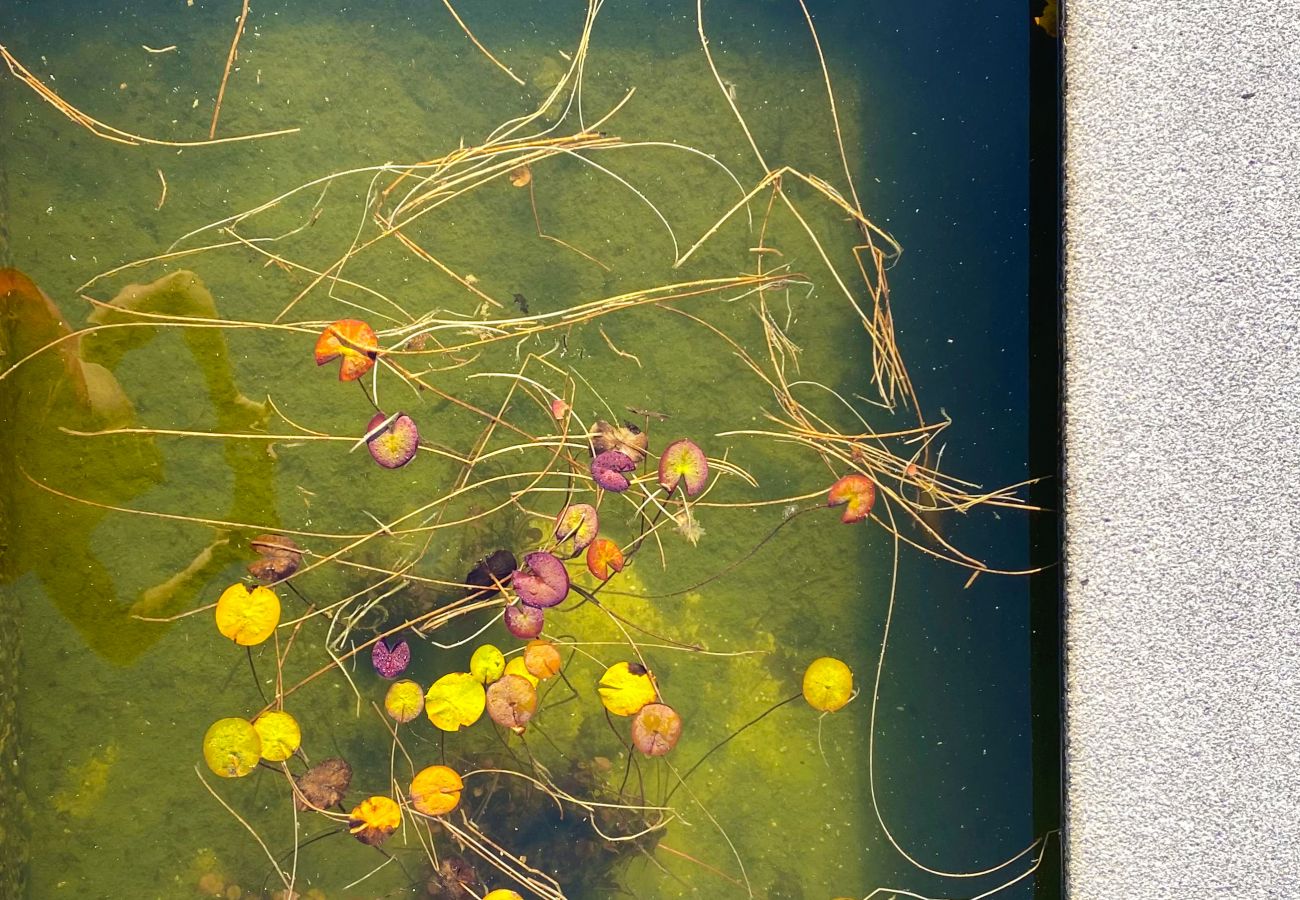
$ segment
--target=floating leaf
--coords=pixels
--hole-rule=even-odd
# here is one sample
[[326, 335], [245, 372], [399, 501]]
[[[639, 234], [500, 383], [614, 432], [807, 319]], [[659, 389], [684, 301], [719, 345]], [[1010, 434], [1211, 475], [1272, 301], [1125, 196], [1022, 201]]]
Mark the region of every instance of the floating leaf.
[[326, 327], [319, 337], [315, 347], [315, 360], [317, 365], [323, 365], [337, 358], [342, 358], [339, 374], [340, 381], [350, 381], [358, 379], [368, 372], [374, 365], [378, 348], [378, 337], [367, 323], [353, 319], [338, 320]]
[[251, 592], [241, 583], [236, 583], [225, 589], [217, 603], [215, 613], [216, 624], [221, 634], [242, 646], [256, 645], [267, 639], [279, 623], [281, 609], [279, 600], [275, 593], [265, 586], [257, 586]]
[[670, 707], [661, 703], [649, 703], [638, 711], [632, 723], [631, 733], [634, 746], [645, 755], [653, 757], [666, 755], [677, 744], [683, 727], [680, 715]]
[[639, 465], [645, 457], [648, 445], [648, 438], [641, 430], [631, 423], [616, 426], [602, 420], [595, 424], [589, 437], [594, 455], [598, 455], [611, 450], [619, 451], [631, 459], [635, 465]]
[[384, 703], [386, 711], [396, 722], [404, 724], [414, 720], [425, 707], [424, 689], [417, 683], [406, 678], [395, 682], [390, 686], [386, 694]]
[[657, 692], [653, 679], [645, 668], [638, 663], [619, 662], [608, 668], [600, 679], [598, 691], [605, 708], [615, 715], [626, 716], [635, 715], [641, 708], [657, 699]]
[[573, 504], [566, 507], [557, 518], [554, 531], [554, 535], [557, 541], [557, 551], [567, 557], [574, 557], [588, 547], [596, 537], [599, 525], [597, 510], [589, 504]]
[[551, 401], [549, 406], [552, 417], [557, 421], [562, 421], [567, 416], [571, 409], [570, 405], [562, 399], [556, 398]]
[[616, 450], [609, 450], [594, 457], [590, 465], [590, 471], [593, 478], [600, 487], [615, 493], [621, 493], [629, 488], [630, 482], [624, 473], [634, 471], [638, 464], [623, 452]]
[[529, 672], [539, 679], [546, 680], [558, 674], [562, 666], [562, 659], [560, 653], [551, 642], [543, 640], [533, 640], [526, 645], [524, 653], [525, 666]]
[[487, 702], [488, 714], [494, 722], [519, 734], [523, 732], [527, 724], [535, 714], [538, 700], [536, 689], [528, 679], [519, 675], [507, 674], [487, 688]]
[[488, 644], [477, 647], [471, 657], [469, 666], [471, 674], [482, 683], [486, 685], [498, 679], [503, 673], [505, 666], [504, 656], [496, 646]]
[[848, 703], [853, 694], [853, 676], [848, 666], [837, 658], [823, 657], [815, 660], [809, 665], [803, 677], [802, 692], [805, 699], [814, 709], [824, 712], [835, 712]]
[[289, 758], [301, 745], [301, 734], [299, 725], [292, 715], [280, 710], [263, 713], [252, 723], [261, 741], [261, 758], [271, 762], [280, 762]]
[[430, 816], [440, 816], [452, 812], [459, 803], [464, 785], [460, 775], [451, 768], [441, 765], [435, 765], [424, 768], [416, 775], [411, 784], [409, 793], [411, 802], [416, 810]]
[[294, 779], [301, 797], [295, 795], [295, 804], [300, 810], [311, 807], [322, 810], [339, 805], [349, 789], [352, 775], [351, 766], [339, 756], [325, 759], [313, 766], [304, 774]]
[[244, 719], [232, 717], [217, 720], [208, 728], [203, 740], [203, 755], [208, 767], [217, 775], [228, 778], [242, 777], [253, 771], [261, 757], [261, 739], [253, 724]]
[[616, 573], [622, 571], [624, 564], [624, 558], [621, 550], [614, 541], [602, 537], [595, 540], [587, 549], [586, 562], [588, 569], [592, 575], [603, 581], [611, 577], [611, 570]]
[[670, 444], [660, 456], [658, 472], [659, 483], [670, 495], [680, 482], [687, 496], [693, 497], [701, 492], [707, 484], [709, 469], [707, 457], [697, 444], [687, 439], [681, 439]]
[[541, 609], [521, 603], [516, 603], [506, 607], [503, 614], [504, 623], [508, 631], [516, 637], [525, 640], [535, 638], [542, 632], [544, 625], [544, 614]]
[[478, 720], [484, 711], [485, 699], [483, 684], [470, 673], [450, 673], [436, 680], [427, 693], [425, 700], [425, 712], [432, 723], [442, 731], [456, 732], [463, 726], [469, 726]]
[[523, 900], [523, 897], [515, 891], [508, 889], [496, 889], [486, 895], [482, 900]]
[[507, 663], [504, 670], [504, 674], [522, 677], [536, 688], [540, 682], [540, 678], [532, 673], [528, 668], [525, 659], [521, 656], [517, 656], [511, 658]]
[[365, 433], [368, 437], [366, 443], [371, 456], [380, 466], [390, 469], [400, 468], [410, 462], [415, 456], [419, 448], [420, 438], [417, 426], [409, 416], [400, 412], [394, 417], [387, 416], [381, 412], [374, 415], [367, 424]]
[[252, 549], [259, 554], [259, 559], [248, 565], [247, 569], [252, 576], [264, 584], [272, 584], [290, 577], [300, 568], [302, 557], [302, 551], [293, 540], [285, 536], [273, 534], [265, 534], [254, 538], [251, 542]]
[[410, 663], [411, 653], [408, 642], [403, 640], [390, 647], [385, 639], [379, 639], [372, 647], [372, 664], [377, 673], [386, 680], [395, 678], [404, 672]]
[[866, 519], [870, 513], [875, 500], [876, 491], [874, 483], [869, 477], [855, 472], [838, 479], [829, 490], [828, 506], [833, 507], [842, 505], [846, 506], [841, 518], [842, 522], [852, 524]]
[[359, 804], [350, 812], [348, 824], [349, 830], [361, 843], [373, 846], [380, 846], [401, 824], [401, 808], [393, 799], [383, 796], [371, 796]]
[[555, 606], [562, 602], [568, 594], [570, 585], [569, 576], [564, 564], [559, 558], [545, 551], [538, 551], [524, 556], [525, 569], [514, 571], [511, 584], [519, 598], [525, 604], [539, 608], [547, 608]]

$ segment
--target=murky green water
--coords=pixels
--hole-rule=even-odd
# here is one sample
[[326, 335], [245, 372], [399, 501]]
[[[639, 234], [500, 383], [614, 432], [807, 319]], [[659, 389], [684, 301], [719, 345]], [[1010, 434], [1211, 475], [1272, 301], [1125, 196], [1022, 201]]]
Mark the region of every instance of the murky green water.
[[[476, 776], [462, 806], [490, 837], [558, 880], [569, 896], [833, 898], [901, 895], [974, 896], [1029, 870], [1038, 851], [985, 876], [956, 879], [929, 872], [970, 873], [996, 866], [1032, 844], [1027, 581], [968, 572], [904, 546], [875, 722], [875, 799], [896, 848], [873, 812], [868, 761], [872, 691], [888, 609], [895, 546], [879, 521], [845, 527], [830, 510], [806, 512], [748, 557], [794, 505], [844, 473], [804, 445], [734, 432], [773, 429], [774, 392], [735, 355], [737, 346], [767, 363], [759, 299], [801, 351], [786, 374], [873, 400], [871, 345], [809, 231], [867, 309], [851, 250], [860, 235], [845, 213], [787, 175], [786, 191], [807, 224], [777, 207], [764, 236], [799, 282], [761, 292], [732, 288], [668, 303], [728, 336], [651, 303], [471, 354], [403, 358], [438, 390], [414, 393], [385, 371], [379, 403], [411, 413], [429, 445], [469, 455], [488, 423], [438, 392], [496, 413], [516, 372], [528, 354], [550, 354], [526, 373], [557, 390], [576, 378], [575, 412], [586, 422], [617, 414], [648, 426], [652, 450], [686, 436], [753, 477], [724, 476], [693, 514], [704, 531], [696, 546], [668, 528], [602, 593], [610, 609], [646, 630], [727, 656], [645, 646], [663, 695], [687, 724], [667, 759], [637, 761], [621, 798], [658, 806], [683, 772], [726, 735], [793, 693], [813, 657], [835, 655], [853, 667], [861, 696], [823, 721], [800, 700], [780, 709], [711, 756], [672, 797], [673, 820], [642, 842], [602, 843], [572, 807], [559, 821], [523, 782]], [[23, 874], [30, 897], [196, 897], [220, 887], [254, 897], [282, 888], [260, 846], [204, 788], [200, 775], [281, 855], [295, 845], [295, 820], [284, 779], [270, 770], [224, 782], [203, 768], [199, 742], [213, 719], [254, 715], [264, 704], [244, 653], [217, 634], [209, 612], [165, 625], [140, 621], [208, 605], [245, 570], [254, 533], [282, 530], [322, 557], [454, 488], [463, 467], [432, 452], [389, 472], [341, 442], [294, 440], [292, 426], [239, 399], [266, 400], [311, 432], [358, 438], [373, 410], [363, 392], [313, 365], [311, 329], [105, 329], [30, 361], [5, 378], [5, 620], [17, 622], [17, 721], [3, 745], [17, 748], [20, 797], [3, 839], [30, 854]], [[171, 274], [159, 312], [270, 323], [313, 281], [243, 245], [152, 263], [78, 287], [119, 264], [164, 253], [179, 237], [336, 171], [438, 159], [536, 108], [576, 54], [586, 9], [582, 2], [490, 2], [458, 9], [479, 38], [526, 83], [521, 88], [475, 50], [440, 3], [254, 3], [222, 107], [221, 136], [297, 127], [297, 134], [212, 147], [126, 146], [91, 136], [11, 77], [0, 82], [9, 260], [38, 283], [73, 328], [107, 320], [88, 303]], [[814, 4], [861, 208], [907, 249], [889, 275], [898, 340], [930, 422], [950, 414], [942, 470], [990, 488], [1025, 479], [1024, 20], [983, 9], [890, 12]], [[313, 324], [357, 314], [386, 329], [406, 318], [374, 291], [413, 314], [472, 320], [517, 315], [516, 293], [533, 316], [660, 285], [753, 272], [769, 190], [677, 269], [672, 263], [741, 198], [764, 175], [702, 53], [693, 3], [607, 4], [595, 19], [581, 96], [554, 134], [573, 134], [636, 92], [600, 130], [628, 141], [677, 142], [714, 158], [656, 145], [585, 153], [619, 179], [567, 154], [534, 164], [532, 189], [542, 229], [583, 252], [538, 237], [528, 190], [499, 177], [435, 209], [407, 231], [427, 252], [507, 307], [501, 312], [389, 238], [348, 262], [345, 287], [312, 289], [283, 318]], [[178, 0], [150, 11], [65, 2], [13, 5], [2, 21], [4, 47], [66, 101], [118, 129], [174, 141], [205, 137], [239, 4]], [[604, 666], [632, 656], [624, 635], [599, 609], [570, 601], [548, 619], [548, 635], [582, 645], [554, 690], [522, 742], [485, 721], [445, 739], [422, 717], [401, 731], [414, 762], [533, 771], [530, 757], [574, 793], [611, 801], [624, 783], [626, 720], [610, 728], [594, 690]], [[818, 60], [798, 3], [706, 3], [708, 46], [768, 165], [814, 173], [848, 195]], [[458, 582], [487, 549], [533, 550], [546, 523], [509, 506], [469, 526], [377, 537], [293, 582], [317, 606], [335, 602], [382, 579], [365, 565]], [[387, 687], [361, 655], [348, 680], [333, 670], [287, 698], [312, 759], [341, 754], [356, 770], [348, 802], [388, 792], [392, 740], [376, 709]], [[237, 227], [246, 240], [300, 232], [260, 247], [319, 271], [375, 232], [367, 202], [396, 176], [367, 171], [297, 195]], [[381, 853], [342, 834], [326, 834], [296, 855], [295, 889], [329, 897], [422, 896], [430, 867], [410, 824]], [[944, 538], [997, 568], [1026, 566], [1024, 513], [1005, 510], [933, 517]], [[446, 518], [502, 505], [554, 449], [505, 451], [474, 471], [493, 482], [450, 503]], [[47, 316], [6, 306], [6, 367], [57, 334]], [[417, 642], [408, 676], [424, 684], [465, 667], [476, 641], [448, 650]], [[300, 630], [283, 673], [288, 686], [327, 663], [323, 619]], [[638, 533], [631, 504], [602, 500], [602, 531], [625, 545]], [[800, 396], [842, 434], [862, 426], [824, 392], [808, 386]], [[555, 431], [543, 411], [519, 395], [504, 417], [533, 436]], [[438, 853], [462, 852], [491, 887], [520, 887], [437, 829]], [[395, 613], [453, 599], [452, 589], [420, 586], [389, 602]], [[854, 400], [876, 432], [911, 427], [915, 419]], [[437, 632], [440, 643], [465, 639], [495, 615], [485, 611]], [[276, 691], [274, 647], [254, 651], [262, 692]], [[564, 493], [531, 493], [522, 506], [554, 516]], [[99, 365], [81, 396], [66, 376], [78, 359]], [[122, 425], [190, 434], [73, 435]], [[332, 823], [299, 814], [299, 839], [330, 832]], [[304, 601], [281, 588], [287, 619], [301, 615]], [[479, 639], [519, 647], [498, 623]], [[181, 247], [232, 242], [214, 229]], [[1031, 896], [1032, 874], [998, 895]], [[489, 451], [524, 441], [498, 428]], [[605, 825], [626, 834], [646, 826], [629, 817]], [[283, 439], [195, 436], [270, 431]], [[629, 406], [668, 414], [665, 421], [638, 419]]]

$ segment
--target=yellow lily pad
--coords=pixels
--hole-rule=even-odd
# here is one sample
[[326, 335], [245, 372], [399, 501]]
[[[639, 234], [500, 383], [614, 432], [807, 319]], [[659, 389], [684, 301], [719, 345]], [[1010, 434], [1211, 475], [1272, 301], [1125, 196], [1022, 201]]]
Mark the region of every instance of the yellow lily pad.
[[500, 678], [504, 672], [505, 666], [504, 656], [498, 648], [490, 644], [485, 644], [475, 649], [470, 661], [469, 670], [482, 683], [486, 685]]
[[851, 670], [842, 660], [829, 657], [823, 657], [815, 660], [809, 665], [803, 677], [802, 692], [805, 699], [814, 709], [824, 712], [834, 712], [848, 703], [853, 694], [853, 678]]
[[256, 586], [251, 592], [243, 583], [236, 583], [227, 588], [218, 599], [215, 611], [216, 624], [221, 634], [242, 646], [253, 646], [266, 640], [278, 625], [281, 611], [280, 602], [275, 593], [265, 586]]
[[425, 712], [434, 725], [444, 731], [454, 732], [477, 721], [484, 712], [486, 700], [483, 684], [470, 673], [451, 673], [439, 678], [430, 688], [425, 697]]
[[621, 716], [633, 716], [645, 705], [656, 701], [657, 695], [656, 686], [649, 672], [638, 663], [619, 662], [608, 668], [600, 680], [598, 690], [603, 704], [609, 712]]
[[261, 757], [261, 739], [253, 724], [242, 718], [232, 717], [218, 720], [211, 725], [205, 734], [203, 742], [204, 759], [210, 769], [219, 776], [230, 778], [243, 777], [253, 771]]
[[301, 743], [300, 727], [292, 715], [283, 711], [269, 711], [259, 716], [252, 724], [261, 740], [261, 756], [268, 761], [277, 762], [286, 760], [297, 750]]
[[407, 678], [394, 682], [388, 689], [384, 703], [386, 711], [397, 723], [407, 723], [416, 718], [425, 707], [424, 689], [417, 683]]

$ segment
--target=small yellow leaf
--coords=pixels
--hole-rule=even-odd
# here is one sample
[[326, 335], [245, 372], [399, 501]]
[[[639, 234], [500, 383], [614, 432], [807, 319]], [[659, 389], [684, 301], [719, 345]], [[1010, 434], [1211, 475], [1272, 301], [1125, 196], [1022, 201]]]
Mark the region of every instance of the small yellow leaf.
[[410, 787], [410, 800], [415, 809], [422, 813], [432, 816], [444, 815], [454, 810], [459, 803], [464, 784], [459, 774], [447, 766], [435, 765], [421, 770], [414, 778]]
[[381, 845], [401, 824], [401, 808], [393, 799], [383, 796], [371, 796], [354, 808], [350, 814], [348, 824], [350, 832], [361, 842], [373, 846]]
[[242, 777], [253, 771], [261, 757], [261, 740], [253, 724], [244, 719], [232, 717], [218, 720], [211, 725], [204, 736], [203, 751], [205, 762], [216, 775], [229, 778]]
[[486, 685], [501, 677], [505, 668], [505, 658], [499, 649], [493, 645], [487, 644], [476, 648], [471, 658], [469, 667], [471, 673], [482, 683]]
[[504, 675], [516, 675], [524, 678], [530, 682], [535, 689], [541, 680], [529, 671], [526, 664], [526, 660], [521, 656], [516, 656], [511, 658], [507, 663], [504, 670]]
[[425, 704], [424, 691], [419, 684], [407, 678], [393, 683], [389, 688], [384, 701], [386, 711], [397, 723], [408, 723], [417, 717], [424, 708]]
[[267, 761], [278, 762], [286, 760], [297, 750], [301, 743], [300, 727], [292, 715], [283, 711], [269, 711], [261, 715], [254, 721], [253, 726], [261, 740], [261, 757]]
[[523, 900], [522, 896], [513, 890], [505, 889], [496, 889], [485, 896], [482, 900]]
[[647, 670], [638, 663], [619, 662], [608, 668], [600, 680], [598, 689], [603, 705], [613, 714], [623, 716], [634, 716], [643, 706], [656, 700], [657, 694], [655, 683]]
[[221, 634], [242, 646], [251, 646], [266, 641], [279, 623], [281, 609], [279, 600], [275, 593], [265, 586], [257, 586], [251, 592], [240, 582], [227, 587], [218, 600], [215, 612], [216, 625]]
[[848, 703], [853, 694], [853, 676], [848, 666], [840, 660], [829, 657], [823, 657], [813, 661], [806, 670], [802, 684], [802, 692], [805, 699], [814, 709], [824, 712], [834, 712]]
[[479, 719], [485, 709], [486, 699], [483, 683], [469, 673], [450, 673], [437, 680], [430, 688], [425, 699], [425, 712], [434, 725], [443, 731], [456, 732], [460, 727], [471, 725]]

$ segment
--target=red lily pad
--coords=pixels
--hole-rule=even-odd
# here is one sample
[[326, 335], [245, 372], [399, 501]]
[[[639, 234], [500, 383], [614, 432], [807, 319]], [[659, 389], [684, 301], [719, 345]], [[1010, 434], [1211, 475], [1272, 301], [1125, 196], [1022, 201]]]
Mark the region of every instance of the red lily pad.
[[512, 635], [523, 640], [529, 640], [537, 637], [544, 628], [544, 614], [542, 609], [520, 603], [516, 603], [506, 607], [503, 616], [504, 625]]
[[526, 605], [543, 609], [555, 606], [562, 602], [568, 594], [570, 583], [568, 573], [563, 562], [553, 554], [541, 550], [524, 556], [525, 568], [513, 571], [512, 586], [519, 599]]
[[599, 526], [598, 514], [595, 508], [588, 504], [573, 504], [566, 507], [557, 518], [554, 531], [554, 535], [557, 541], [557, 552], [569, 557], [576, 556], [588, 547], [596, 537]]
[[834, 483], [829, 492], [828, 507], [846, 506], [840, 521], [850, 524], [862, 521], [868, 517], [874, 504], [876, 493], [874, 482], [867, 476], [855, 472], [841, 478]]
[[630, 481], [623, 473], [634, 471], [638, 465], [631, 457], [619, 450], [610, 450], [601, 453], [594, 457], [590, 466], [591, 475], [598, 485], [606, 490], [617, 493], [625, 491], [630, 487]]
[[372, 457], [379, 465], [391, 469], [399, 468], [410, 462], [419, 449], [419, 431], [413, 420], [404, 413], [400, 413], [381, 429], [380, 426], [390, 417], [378, 412], [368, 423], [366, 433], [371, 435], [367, 441], [367, 446]]
[[640, 752], [651, 757], [666, 755], [677, 743], [680, 737], [683, 725], [680, 715], [668, 705], [660, 703], [651, 703], [642, 707], [633, 719], [631, 732], [633, 743]]
[[707, 457], [698, 445], [686, 438], [671, 443], [660, 456], [658, 472], [659, 483], [670, 494], [681, 484], [687, 496], [694, 496], [700, 493], [707, 484], [709, 469]]
[[405, 671], [411, 661], [411, 653], [409, 644], [404, 640], [398, 641], [391, 649], [386, 639], [381, 639], [372, 646], [372, 664], [378, 674], [385, 679], [394, 679]]
[[358, 380], [374, 366], [378, 349], [378, 336], [367, 323], [352, 319], [343, 319], [335, 322], [326, 327], [319, 337], [315, 347], [315, 360], [318, 366], [342, 357], [339, 374], [340, 381]]

